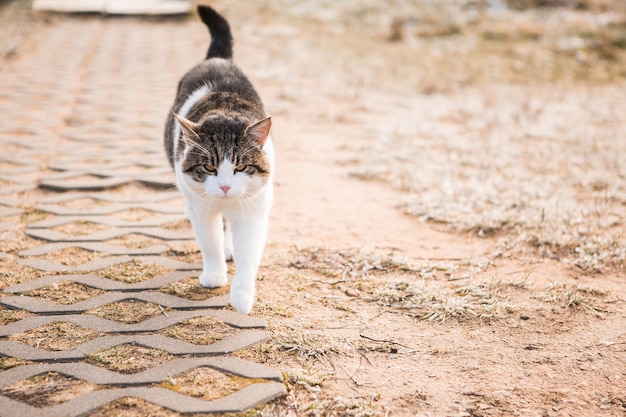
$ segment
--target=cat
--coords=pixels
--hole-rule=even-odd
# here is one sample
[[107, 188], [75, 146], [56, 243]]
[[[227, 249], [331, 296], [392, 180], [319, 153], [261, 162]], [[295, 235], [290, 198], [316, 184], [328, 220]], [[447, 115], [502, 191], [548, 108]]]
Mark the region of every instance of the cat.
[[209, 29], [211, 42], [205, 59], [186, 73], [179, 83], [175, 101], [167, 118], [164, 139], [166, 154], [175, 173], [176, 182], [186, 204], [187, 213], [203, 256], [203, 269], [198, 281], [202, 286], [212, 288], [223, 286], [227, 283], [227, 259], [233, 258], [236, 268], [231, 287], [231, 305], [240, 313], [248, 314], [252, 309], [255, 297], [256, 277], [263, 253], [268, 230], [269, 215], [273, 194], [274, 150], [270, 132], [271, 118], [266, 115], [262, 102], [250, 81], [232, 61], [233, 40], [228, 22], [210, 6], [199, 5], [197, 9], [200, 17]]

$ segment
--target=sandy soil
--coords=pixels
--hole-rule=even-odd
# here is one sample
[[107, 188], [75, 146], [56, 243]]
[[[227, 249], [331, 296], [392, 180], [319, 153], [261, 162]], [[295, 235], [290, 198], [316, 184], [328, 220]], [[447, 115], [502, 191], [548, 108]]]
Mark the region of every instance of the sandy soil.
[[[287, 399], [259, 413], [305, 415], [482, 416], [511, 415], [530, 416], [623, 415], [626, 405], [624, 268], [609, 269], [603, 274], [587, 274], [556, 260], [543, 257], [533, 250], [523, 250], [498, 258], [498, 235], [480, 238], [476, 233], [453, 230], [439, 223], [424, 223], [404, 213], [408, 195], [388, 182], [362, 181], [350, 175], [377, 141], [371, 130], [385, 130], [407, 98], [405, 73], [420, 70], [414, 56], [403, 62], [385, 62], [385, 55], [400, 45], [388, 43], [383, 30], [370, 32], [331, 18], [315, 24], [303, 18], [292, 21], [279, 14], [267, 17], [260, 6], [256, 17], [266, 21], [261, 26], [245, 26], [237, 52], [241, 64], [256, 80], [275, 121], [274, 133], [278, 147], [277, 190], [267, 257], [259, 285], [259, 303], [253, 314], [269, 318], [276, 339], [259, 351], [260, 358], [282, 368], [289, 375], [290, 393]], [[473, 285], [494, 293], [489, 302], [497, 313], [462, 314], [443, 321], [420, 319], [420, 307], [412, 309], [398, 299], [383, 303], [379, 294], [399, 283], [411, 285], [424, 279], [440, 291], [453, 291]], [[584, 298], [580, 303], [558, 291], [568, 288]], [[231, 2], [222, 2], [226, 13], [238, 7]], [[484, 267], [479, 261], [487, 257], [490, 261]], [[454, 92], [462, 97], [463, 89]]]

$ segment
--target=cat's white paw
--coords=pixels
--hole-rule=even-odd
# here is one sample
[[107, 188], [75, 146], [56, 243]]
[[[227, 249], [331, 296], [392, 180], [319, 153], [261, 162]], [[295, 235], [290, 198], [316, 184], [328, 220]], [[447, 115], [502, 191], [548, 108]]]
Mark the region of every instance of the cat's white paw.
[[226, 273], [204, 271], [199, 278], [199, 282], [203, 287], [212, 288], [224, 286], [227, 282], [227, 277]]
[[240, 313], [245, 314], [249, 314], [252, 309], [254, 301], [254, 296], [253, 291], [246, 291], [242, 289], [233, 288], [231, 291], [231, 305]]

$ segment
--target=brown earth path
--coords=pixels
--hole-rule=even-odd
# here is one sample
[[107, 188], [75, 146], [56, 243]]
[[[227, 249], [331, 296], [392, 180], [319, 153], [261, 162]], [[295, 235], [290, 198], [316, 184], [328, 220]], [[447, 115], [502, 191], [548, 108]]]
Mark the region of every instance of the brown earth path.
[[[222, 2], [244, 29], [236, 54], [237, 60], [256, 82], [274, 118], [274, 133], [278, 151], [277, 188], [265, 268], [259, 286], [260, 305], [254, 314], [276, 316], [271, 326], [278, 342], [265, 356], [270, 363], [277, 361], [296, 376], [294, 385], [308, 390], [293, 389], [280, 411], [316, 415], [309, 407], [318, 407], [320, 416], [328, 414], [434, 416], [500, 416], [621, 415], [624, 410], [625, 375], [624, 278], [620, 271], [599, 277], [580, 274], [565, 264], [526, 252], [513, 256], [497, 257], [498, 240], [450, 230], [444, 225], [423, 223], [402, 213], [406, 195], [387, 184], [360, 180], [351, 175], [353, 165], [377, 139], [377, 132], [393, 129], [395, 107], [409, 106], [410, 99], [382, 67], [374, 80], [351, 66], [349, 47], [369, 41], [372, 68], [380, 65], [377, 54], [390, 45], [369, 37], [363, 42], [329, 24], [325, 31], [303, 19], [290, 19], [279, 13], [264, 12], [263, 5], [243, 17], [232, 3]], [[388, 283], [421, 281], [422, 274], [383, 273], [381, 278], [363, 271], [354, 279], [325, 271], [339, 262], [333, 254], [354, 251], [363, 254], [389, 254], [434, 270], [447, 259], [458, 268], [427, 275], [435, 287], [450, 288], [494, 283], [503, 314], [497, 319], [472, 319], [440, 323], [419, 320], [368, 301]], [[597, 288], [608, 293], [598, 314], [583, 308], [573, 310], [545, 302], [550, 285], [556, 281]], [[361, 336], [398, 343], [373, 342]], [[488, 266], [480, 267], [480, 259], [490, 259]], [[465, 274], [474, 267], [480, 271]]]

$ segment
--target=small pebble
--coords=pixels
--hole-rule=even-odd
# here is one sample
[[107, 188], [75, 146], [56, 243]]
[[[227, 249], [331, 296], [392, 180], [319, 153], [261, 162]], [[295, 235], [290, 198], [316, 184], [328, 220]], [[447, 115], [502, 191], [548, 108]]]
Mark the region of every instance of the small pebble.
[[345, 290], [345, 294], [350, 297], [357, 297], [359, 296], [359, 292], [357, 290], [350, 288], [349, 288]]
[[511, 395], [507, 392], [508, 391], [503, 390], [492, 391], [492, 395], [496, 397], [507, 397]]

